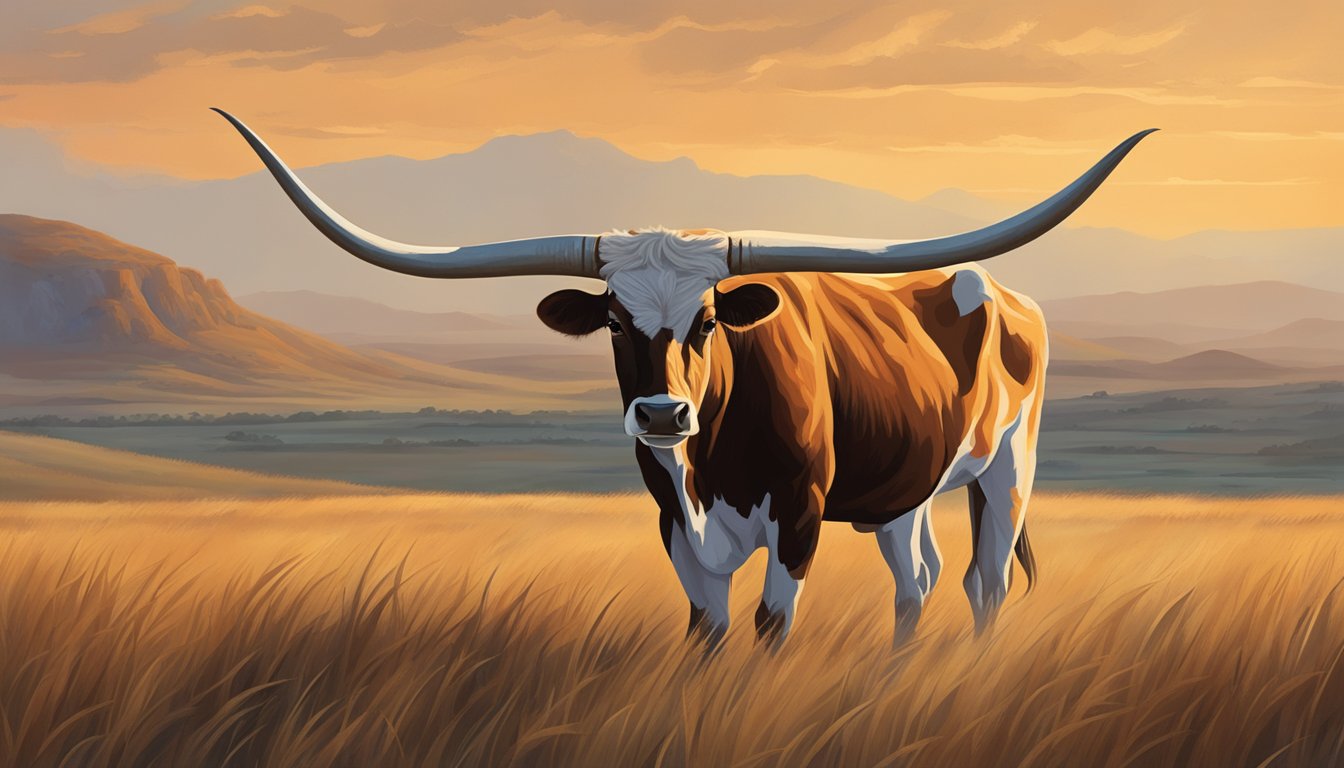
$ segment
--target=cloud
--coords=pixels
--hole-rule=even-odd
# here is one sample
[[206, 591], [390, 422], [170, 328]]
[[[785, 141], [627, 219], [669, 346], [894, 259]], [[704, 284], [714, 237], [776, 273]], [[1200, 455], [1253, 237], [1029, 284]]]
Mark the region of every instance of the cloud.
[[75, 33], [86, 36], [123, 34], [143, 27], [151, 18], [184, 8], [190, 0], [158, 0], [129, 8], [94, 15], [72, 24], [50, 30], [51, 34]]
[[1225, 187], [1276, 187], [1309, 185], [1322, 183], [1317, 179], [1302, 177], [1283, 179], [1257, 180], [1228, 180], [1215, 178], [1201, 179], [1192, 179], [1175, 176], [1160, 180], [1140, 181], [1114, 181], [1109, 183], [1118, 186], [1202, 186]]
[[366, 126], [290, 126], [279, 125], [270, 127], [269, 132], [277, 134], [306, 138], [329, 139], [341, 139], [358, 138], [387, 135], [387, 130], [383, 128]]
[[910, 85], [971, 85], [1003, 83], [1037, 85], [1084, 84], [1109, 87], [1126, 86], [1154, 89], [1208, 78], [1205, 60], [1192, 67], [1181, 49], [1171, 42], [1204, 29], [1190, 19], [1199, 18], [1180, 6], [1143, 15], [1151, 26], [1135, 30], [1127, 14], [1111, 11], [1050, 13], [1051, 0], [1026, 8], [1001, 6], [967, 9], [957, 4], [933, 3], [891, 5], [872, 3], [860, 12], [814, 19], [776, 15], [774, 27], [762, 28], [702, 25], [673, 27], [640, 45], [641, 62], [654, 73], [703, 76], [705, 86], [738, 82], [756, 87], [815, 92], [897, 88]]
[[1278, 88], [1301, 89], [1330, 89], [1335, 90], [1339, 89], [1341, 85], [1303, 80], [1288, 79], [1271, 76], [1258, 76], [1250, 78], [1238, 83], [1238, 87], [1247, 88]]
[[249, 5], [224, 12], [216, 15], [215, 18], [247, 18], [253, 16], [262, 16], [270, 18], [277, 18], [286, 14], [282, 11], [278, 10], [265, 5]]
[[907, 86], [997, 83], [1025, 83], [1046, 84], [1075, 82], [1086, 73], [1078, 64], [1035, 53], [1004, 49], [959, 49], [942, 46], [926, 46], [895, 55], [882, 57], [854, 65], [815, 68], [793, 64], [775, 71], [775, 80], [781, 86], [806, 91], [840, 91], [856, 89], [886, 89]]
[[28, 48], [0, 50], [0, 81], [9, 83], [105, 81], [120, 82], [136, 80], [169, 64], [215, 56], [242, 65], [292, 69], [323, 61], [374, 57], [385, 53], [416, 51], [439, 47], [464, 39], [464, 35], [451, 27], [413, 19], [381, 25], [372, 30], [353, 27], [348, 21], [332, 14], [297, 6], [282, 11], [255, 3], [212, 14], [194, 6], [165, 11], [167, 4], [158, 3], [60, 28], [34, 37]]
[[[816, 91], [850, 91], [914, 85], [963, 85], [999, 83], [1208, 90], [1209, 84], [1239, 84], [1248, 89], [1330, 88], [1332, 58], [1311, 40], [1329, 26], [1305, 13], [1287, 17], [1265, 11], [1282, 29], [1273, 36], [1253, 32], [1268, 20], [1244, 13], [1210, 11], [1194, 0], [1138, 0], [1139, 6], [1082, 8], [1062, 0], [1035, 0], [1031, 4], [971, 5], [959, 0], [894, 4], [873, 0], [837, 0], [824, 6], [808, 0], [691, 0], [612, 3], [608, 0], [516, 0], [505, 5], [491, 0], [379, 0], [86, 0], [64, 0], [6, 12], [9, 29], [0, 29], [0, 83], [129, 82], [170, 67], [206, 62], [289, 71], [321, 63], [405, 69], [434, 66], [428, 57], [406, 57], [401, 54], [448, 49], [539, 18], [555, 17], [566, 23], [547, 25], [556, 37], [519, 40], [515, 52], [496, 45], [491, 62], [599, 43], [632, 51], [638, 66], [669, 84]], [[1289, 46], [1273, 43], [1296, 38], [1302, 42]]]
[[757, 88], [802, 92], [850, 92], [878, 89], [889, 95], [909, 86], [1009, 83], [1061, 84], [1081, 81], [1088, 72], [1079, 62], [1021, 43], [1039, 24], [1018, 19], [995, 24], [987, 35], [980, 32], [985, 20], [938, 9], [918, 12], [886, 6], [860, 19], [833, 17], [810, 23], [782, 23], [766, 28], [686, 26], [671, 28], [640, 46], [641, 62], [653, 72], [680, 75], [700, 75], [703, 86], [735, 82]]
[[967, 85], [949, 89], [952, 94], [991, 101], [1030, 102], [1058, 99], [1071, 99], [1081, 97], [1102, 97], [1127, 100], [1155, 106], [1177, 105], [1218, 107], [1255, 106], [1263, 103], [1245, 99], [1229, 97], [1199, 89], [1185, 90], [1169, 87], [1107, 87], [1092, 85], [1040, 85], [1027, 83], [1023, 84], [982, 85]]
[[951, 12], [938, 10], [911, 16], [883, 34], [871, 39], [861, 41], [835, 53], [812, 56], [804, 55], [800, 63], [804, 66], [822, 67], [833, 66], [860, 66], [880, 60], [895, 58], [915, 48], [934, 30], [951, 16]]
[[1039, 22], [1035, 21], [1023, 21], [1015, 24], [998, 34], [990, 37], [972, 41], [953, 39], [943, 43], [950, 47], [980, 50], [989, 50], [1007, 47], [1017, 43], [1038, 26]]
[[1303, 133], [1294, 133], [1278, 131], [1211, 131], [1209, 135], [1239, 140], [1259, 142], [1310, 141], [1344, 141], [1344, 132], [1315, 131]]
[[818, 20], [778, 22], [770, 26], [741, 24], [732, 26], [682, 25], [669, 29], [641, 46], [641, 56], [646, 66], [655, 71], [678, 73], [691, 72], [758, 74], [769, 66], [769, 60], [786, 60], [793, 68], [806, 69], [857, 66], [892, 57], [916, 47], [952, 13], [942, 10], [894, 14], [887, 8], [865, 14], [863, 20], [837, 15]]
[[1061, 56], [1073, 56], [1098, 53], [1132, 55], [1146, 52], [1167, 44], [1184, 33], [1188, 25], [1183, 22], [1160, 29], [1140, 34], [1124, 34], [1101, 28], [1092, 28], [1083, 33], [1068, 39], [1051, 41], [1045, 44], [1045, 48]]
[[994, 154], [1019, 155], [1058, 155], [1095, 154], [1096, 148], [1092, 142], [1071, 146], [1061, 141], [1016, 135], [1004, 135], [976, 144], [956, 142], [933, 144], [894, 146], [887, 146], [887, 151], [910, 154], [934, 153], [941, 154]]
[[[182, 0], [68, 0], [20, 2], [6, 1], [0, 30], [0, 82], [125, 82], [156, 71], [156, 57], [190, 48], [211, 55], [257, 50], [261, 52], [301, 51], [300, 61], [337, 60], [407, 52], [452, 44], [463, 39], [460, 31], [555, 13], [590, 26], [627, 31], [647, 31], [679, 16], [707, 26], [734, 24], [745, 18], [795, 17], [810, 4], [805, 0], [752, 0], [729, 4], [713, 0], [687, 0], [678, 9], [661, 2], [612, 3], [607, 0], [517, 0], [507, 3], [479, 0], [445, 3], [440, 0]], [[81, 66], [53, 63], [54, 53], [77, 51], [87, 63]], [[873, 0], [840, 0], [835, 10], [842, 18], [849, 6], [859, 7]]]
[[639, 46], [639, 56], [645, 67], [654, 72], [671, 73], [716, 73], [748, 71], [769, 54], [775, 56], [826, 40], [843, 31], [847, 24], [843, 19], [833, 18], [814, 23], [779, 23], [772, 26], [737, 25], [732, 27], [679, 23], [663, 26], [656, 30], [652, 38]]

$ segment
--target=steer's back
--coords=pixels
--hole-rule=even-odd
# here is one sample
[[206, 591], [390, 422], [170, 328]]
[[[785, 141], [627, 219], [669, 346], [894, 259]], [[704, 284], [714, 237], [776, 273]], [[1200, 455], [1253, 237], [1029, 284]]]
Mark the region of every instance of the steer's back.
[[817, 273], [757, 275], [749, 280], [773, 285], [781, 296], [780, 315], [743, 335], [751, 340], [738, 349], [747, 369], [740, 375], [763, 376], [774, 381], [771, 397], [786, 398], [785, 409], [804, 408], [826, 424], [832, 461], [834, 476], [827, 504], [826, 519], [880, 524], [922, 503], [937, 490], [954, 464], [990, 459], [1004, 430], [1020, 417], [1030, 423], [1033, 443], [1043, 389], [1047, 350], [1046, 328], [1039, 307], [1028, 298], [1000, 286], [977, 266], [965, 267], [882, 277]]

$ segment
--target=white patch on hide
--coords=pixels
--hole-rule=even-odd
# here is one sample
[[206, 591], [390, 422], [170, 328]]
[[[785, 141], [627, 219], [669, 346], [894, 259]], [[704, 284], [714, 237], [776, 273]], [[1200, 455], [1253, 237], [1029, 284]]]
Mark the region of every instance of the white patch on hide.
[[654, 448], [653, 453], [665, 470], [669, 472], [682, 508], [686, 524], [684, 532], [688, 544], [698, 562], [711, 573], [730, 574], [739, 569], [756, 549], [768, 546], [772, 536], [777, 537], [778, 523], [769, 519], [771, 497], [767, 493], [759, 506], [754, 507], [746, 518], [720, 498], [715, 498], [707, 509], [692, 500], [687, 490], [687, 466], [684, 444], [671, 448]]
[[683, 342], [688, 338], [694, 318], [702, 306], [701, 299], [704, 293], [729, 275], [726, 261], [728, 238], [725, 233], [715, 232], [699, 235], [687, 235], [659, 227], [634, 232], [616, 231], [602, 235], [600, 243], [601, 275], [614, 295], [631, 314], [637, 329], [651, 338], [665, 328], [671, 329], [677, 341]]
[[964, 268], [957, 271], [953, 276], [952, 294], [960, 316], [965, 317], [990, 300], [983, 275], [976, 269]]

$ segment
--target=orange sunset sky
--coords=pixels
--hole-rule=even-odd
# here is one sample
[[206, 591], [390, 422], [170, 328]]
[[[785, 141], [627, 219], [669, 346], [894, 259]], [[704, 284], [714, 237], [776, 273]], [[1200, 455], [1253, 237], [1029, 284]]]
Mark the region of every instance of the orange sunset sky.
[[294, 165], [307, 165], [386, 154], [424, 158], [469, 150], [497, 135], [564, 129], [609, 140], [636, 157], [657, 160], [689, 156], [706, 169], [737, 174], [811, 174], [914, 199], [951, 186], [1005, 202], [1029, 202], [1053, 192], [1132, 131], [1161, 126], [1073, 222], [1170, 237], [1202, 229], [1267, 229], [1344, 225], [1344, 58], [1339, 52], [1344, 6], [1339, 0], [1220, 2], [1151, 0], [1096, 5], [1064, 0], [1000, 3], [757, 0], [518, 2], [410, 0], [313, 0], [261, 3], [230, 0], [4, 0], [0, 17], [0, 127], [35, 129], [62, 146], [71, 158], [128, 172], [153, 172], [194, 179], [236, 176], [258, 170], [257, 160], [207, 107], [222, 106], [250, 122]]

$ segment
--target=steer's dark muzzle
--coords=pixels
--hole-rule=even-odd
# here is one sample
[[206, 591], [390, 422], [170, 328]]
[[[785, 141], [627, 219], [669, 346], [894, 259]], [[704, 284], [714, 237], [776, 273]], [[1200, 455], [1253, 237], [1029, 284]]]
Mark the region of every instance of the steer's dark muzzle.
[[683, 435], [691, 430], [691, 409], [688, 403], [680, 402], [656, 403], [644, 402], [635, 404], [634, 410], [635, 422], [646, 435]]
[[624, 424], [627, 434], [654, 448], [672, 448], [698, 432], [697, 411], [695, 404], [683, 398], [661, 394], [636, 398], [628, 407], [625, 415]]

